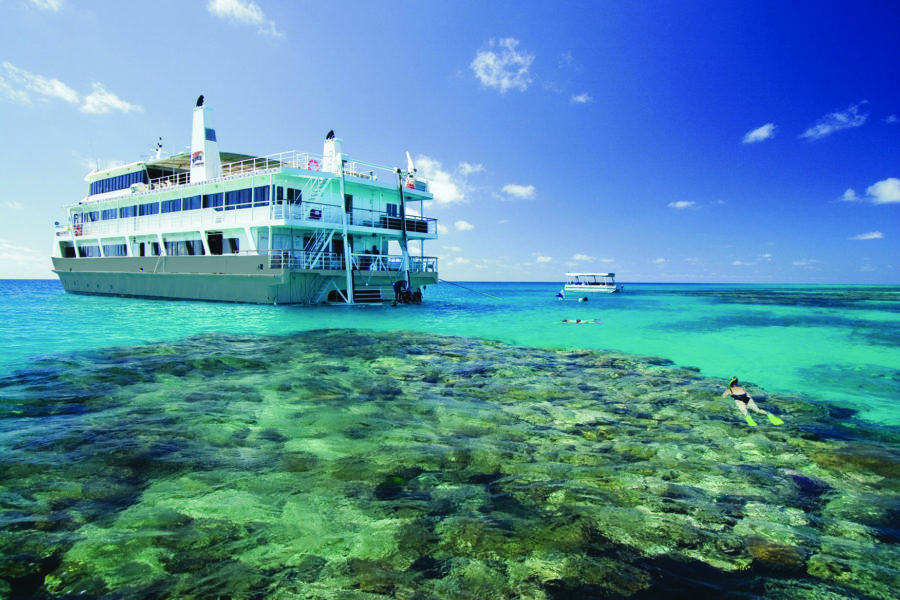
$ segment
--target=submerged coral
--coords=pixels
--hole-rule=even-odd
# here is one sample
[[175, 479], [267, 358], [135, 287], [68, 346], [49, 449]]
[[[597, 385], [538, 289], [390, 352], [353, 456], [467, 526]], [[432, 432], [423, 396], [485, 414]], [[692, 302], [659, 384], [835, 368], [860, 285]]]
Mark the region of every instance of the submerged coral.
[[900, 436], [792, 397], [768, 397], [764, 404], [783, 416], [785, 425], [748, 428], [730, 403], [720, 399], [721, 384], [662, 360], [607, 353], [529, 349], [472, 339], [416, 334], [327, 330], [282, 337], [207, 335], [169, 343], [75, 355], [0, 379], [0, 441], [5, 459], [0, 467], [0, 597], [41, 599], [72, 596], [148, 598], [535, 598], [783, 597], [792, 598], [841, 597], [891, 598], [900, 584], [900, 541], [896, 527], [900, 486]]

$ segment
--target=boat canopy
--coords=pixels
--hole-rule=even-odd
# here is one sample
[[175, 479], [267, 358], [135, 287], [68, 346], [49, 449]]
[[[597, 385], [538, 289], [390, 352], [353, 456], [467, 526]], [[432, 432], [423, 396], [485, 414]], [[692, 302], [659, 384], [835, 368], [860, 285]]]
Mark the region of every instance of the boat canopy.
[[615, 273], [566, 273], [566, 277], [583, 277], [587, 276], [592, 277], [615, 277]]

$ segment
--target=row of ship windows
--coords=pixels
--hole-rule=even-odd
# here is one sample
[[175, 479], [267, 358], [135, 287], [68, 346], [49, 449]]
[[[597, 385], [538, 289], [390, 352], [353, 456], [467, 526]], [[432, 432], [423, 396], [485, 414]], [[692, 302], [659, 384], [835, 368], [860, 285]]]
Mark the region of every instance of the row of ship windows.
[[[192, 196], [159, 202], [154, 202], [73, 214], [75, 224], [86, 223], [116, 219], [193, 210], [204, 208], [214, 208], [218, 210], [230, 210], [268, 205], [271, 194], [270, 186], [261, 186], [253, 188], [249, 188], [227, 192]], [[302, 190], [276, 186], [276, 201], [296, 203], [302, 201]]]
[[128, 188], [132, 185], [139, 183], [150, 183], [146, 171], [139, 171], [125, 174], [93, 182], [90, 185], [90, 194], [95, 194], [120, 190]]
[[[205, 249], [201, 239], [180, 241], [165, 241], [166, 254], [170, 256], [186, 256], [205, 255]], [[210, 247], [212, 254], [237, 254], [239, 250], [239, 238], [227, 238], [218, 240], [221, 247]], [[103, 257], [127, 256], [127, 249], [125, 244], [103, 244]], [[159, 256], [160, 254], [158, 242], [140, 243], [136, 253], [140, 256]], [[82, 258], [89, 257], [101, 257], [100, 245], [79, 245], [77, 249], [77, 256]], [[75, 248], [70, 247], [65, 249], [65, 258], [72, 258], [76, 257]]]

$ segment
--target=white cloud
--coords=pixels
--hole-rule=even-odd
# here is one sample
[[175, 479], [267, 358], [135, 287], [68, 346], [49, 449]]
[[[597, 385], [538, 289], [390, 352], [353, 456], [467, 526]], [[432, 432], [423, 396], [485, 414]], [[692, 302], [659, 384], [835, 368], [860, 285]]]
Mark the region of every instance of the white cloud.
[[30, 0], [31, 4], [40, 9], [54, 12], [58, 12], [60, 10], [63, 0]]
[[429, 189], [434, 196], [436, 202], [443, 205], [466, 202], [462, 182], [455, 181], [451, 173], [442, 169], [441, 163], [427, 156], [419, 155], [416, 159], [418, 170], [424, 178], [429, 179]]
[[606, 263], [610, 263], [615, 262], [614, 259], [610, 258], [600, 258], [595, 260], [599, 261], [597, 262]]
[[860, 271], [865, 272], [873, 272], [877, 270], [877, 267], [874, 266], [869, 264], [865, 264], [860, 267]]
[[457, 253], [462, 251], [462, 248], [461, 248], [457, 246], [442, 246], [443, 249], [452, 252], [457, 252]]
[[510, 89], [525, 91], [532, 80], [529, 69], [534, 59], [533, 55], [523, 51], [516, 51], [519, 41], [513, 38], [503, 38], [496, 42], [492, 39], [489, 44], [493, 48], [497, 48], [498, 52], [491, 50], [482, 50], [477, 53], [475, 58], [470, 65], [476, 76], [485, 87], [495, 88], [503, 93]]
[[814, 264], [818, 263], [818, 259], [811, 259], [803, 258], [792, 262], [792, 266], [805, 267], [812, 267]]
[[690, 208], [695, 206], [697, 204], [693, 201], [677, 201], [673, 202], [670, 202], [667, 206], [671, 208], [678, 209], [680, 210]]
[[108, 113], [114, 110], [123, 112], [142, 111], [142, 107], [137, 105], [133, 105], [121, 99], [114, 94], [106, 90], [102, 84], [96, 82], [92, 84], [93, 89], [92, 93], [86, 96], [82, 105], [81, 111], [89, 114], [103, 114]]
[[581, 93], [583, 94], [574, 95], [570, 98], [572, 103], [579, 103], [584, 104], [592, 102], [593, 98], [587, 93]]
[[853, 240], [866, 240], [881, 239], [884, 237], [881, 231], [877, 231], [859, 234], [848, 238], [848, 239]]
[[456, 257], [445, 261], [445, 264], [452, 265], [462, 264], [466, 264], [471, 263], [469, 259], [462, 257]]
[[472, 173], [481, 172], [484, 170], [483, 165], [479, 164], [471, 164], [467, 162], [460, 162], [459, 171], [461, 175], [466, 176]]
[[734, 266], [753, 266], [757, 263], [753, 262], [748, 262], [737, 260], [736, 260], [732, 262], [733, 267]]
[[667, 262], [665, 258], [657, 258], [651, 261], [654, 264], [663, 264], [666, 262]]
[[19, 202], [15, 201], [8, 201], [10, 202], [6, 202], [6, 206], [15, 210], [21, 210], [25, 207]]
[[445, 235], [449, 233], [449, 228], [446, 226], [442, 224], [438, 224], [437, 229], [439, 235]]
[[458, 220], [454, 222], [454, 227], [459, 231], [469, 231], [475, 228], [472, 224], [466, 221], [462, 220]]
[[860, 199], [852, 188], [848, 188], [841, 197], [841, 201], [850, 202], [855, 202], [860, 200]]
[[37, 250], [28, 247], [16, 245], [5, 239], [0, 239], [0, 259], [5, 260], [12, 260], [29, 259], [38, 257], [41, 253]]
[[281, 33], [277, 31], [275, 22], [266, 18], [261, 8], [251, 0], [211, 0], [208, 4], [208, 11], [217, 17], [257, 26], [260, 33], [264, 33], [276, 37], [282, 37]]
[[539, 263], [548, 263], [552, 261], [552, 257], [549, 257], [541, 255], [537, 255], [536, 258], [536, 262]]
[[898, 115], [892, 114], [890, 115], [884, 119], [884, 122], [890, 124], [895, 124], [899, 122], [900, 122], [900, 118], [899, 120], [897, 116]]
[[[72, 103], [80, 103], [80, 98], [77, 92], [59, 80], [34, 74], [17, 67], [8, 62], [4, 61], [2, 66], [6, 74], [6, 79], [3, 83], [4, 88], [9, 90], [8, 94], [12, 99], [27, 103], [31, 102], [29, 92], [45, 98], [56, 98]], [[20, 89], [13, 88], [12, 84], [19, 84]]]
[[862, 102], [849, 106], [845, 111], [839, 112], [834, 112], [826, 115], [818, 120], [815, 125], [807, 129], [800, 137], [816, 140], [840, 130], [862, 126], [866, 120], [869, 114], [859, 114], [859, 108], [868, 102], [863, 100]]
[[878, 204], [893, 203], [900, 202], [900, 179], [896, 178], [889, 178], [875, 183], [867, 188], [867, 194], [872, 203]]
[[757, 143], [774, 137], [776, 126], [772, 123], [768, 123], [766, 124], [746, 133], [743, 139], [743, 144]]
[[128, 103], [109, 91], [100, 83], [92, 83], [93, 91], [82, 99], [80, 94], [64, 83], [58, 80], [31, 73], [4, 61], [2, 65], [5, 76], [0, 73], [0, 89], [6, 97], [13, 101], [27, 104], [31, 102], [31, 96], [36, 95], [40, 100], [57, 99], [73, 104], [79, 104], [82, 112], [90, 114], [104, 114], [113, 111], [129, 112], [134, 111], [141, 111], [142, 107]]
[[772, 254], [770, 253], [765, 253], [761, 255], [760, 254], [760, 258], [768, 262], [771, 262], [772, 258]]
[[519, 199], [532, 199], [535, 195], [535, 189], [533, 185], [527, 185], [527, 186], [515, 184], [507, 184], [502, 189], [504, 193]]
[[594, 257], [584, 254], [577, 254], [572, 257], [572, 260], [577, 261], [585, 262], [594, 260]]

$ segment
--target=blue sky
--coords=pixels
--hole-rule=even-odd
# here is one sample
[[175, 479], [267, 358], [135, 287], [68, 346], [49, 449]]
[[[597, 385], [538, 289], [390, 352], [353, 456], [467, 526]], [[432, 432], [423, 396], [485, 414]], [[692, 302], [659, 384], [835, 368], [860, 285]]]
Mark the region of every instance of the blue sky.
[[53, 221], [87, 192], [83, 176], [94, 167], [129, 162], [148, 155], [160, 135], [166, 151], [181, 152], [190, 142], [191, 108], [200, 92], [207, 97], [222, 150], [263, 155], [292, 149], [319, 153], [325, 132], [334, 128], [350, 158], [403, 167], [408, 150], [437, 195], [425, 215], [439, 218], [441, 239], [426, 244], [426, 255], [440, 256], [442, 279], [559, 281], [566, 271], [615, 271], [621, 281], [900, 283], [900, 3], [895, 1], [815, 2], [634, 1], [554, 2], [308, 2], [229, 0], [144, 3], [60, 0], [0, 0], [0, 220], [0, 277], [51, 277], [49, 257]]

